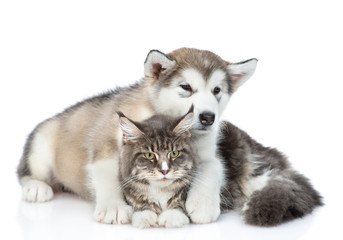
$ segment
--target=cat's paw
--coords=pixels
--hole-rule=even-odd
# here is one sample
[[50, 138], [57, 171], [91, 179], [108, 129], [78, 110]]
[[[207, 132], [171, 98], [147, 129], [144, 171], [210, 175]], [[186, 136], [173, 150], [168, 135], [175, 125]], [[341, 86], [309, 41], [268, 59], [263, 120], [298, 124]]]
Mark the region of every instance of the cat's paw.
[[122, 203], [118, 204], [112, 204], [109, 206], [97, 206], [94, 213], [94, 217], [97, 221], [101, 223], [112, 224], [125, 224], [130, 222], [131, 220], [132, 215], [133, 211], [133, 208], [125, 203]]
[[190, 220], [189, 219], [181, 210], [177, 209], [170, 209], [161, 213], [158, 219], [158, 223], [160, 227], [161, 226], [168, 228], [176, 228], [181, 227], [185, 225], [189, 224]]
[[146, 210], [142, 211], [138, 211], [133, 213], [132, 220], [132, 224], [134, 227], [143, 229], [144, 228], [155, 227], [159, 226], [157, 224], [158, 217], [156, 213], [149, 210]]
[[219, 199], [213, 198], [204, 198], [203, 196], [196, 194], [195, 195], [193, 191], [193, 194], [189, 195], [187, 200], [186, 203], [186, 210], [193, 223], [202, 224], [210, 223], [216, 221], [220, 214], [220, 203]]
[[49, 185], [42, 181], [32, 179], [26, 182], [22, 189], [23, 199], [28, 202], [44, 202], [48, 201], [52, 199], [54, 194], [52, 189]]

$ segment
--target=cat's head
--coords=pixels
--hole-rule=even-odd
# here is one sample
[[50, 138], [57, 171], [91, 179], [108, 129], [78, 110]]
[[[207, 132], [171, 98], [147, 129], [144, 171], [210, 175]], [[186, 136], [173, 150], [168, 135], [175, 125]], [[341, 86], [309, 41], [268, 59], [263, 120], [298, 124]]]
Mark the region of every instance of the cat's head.
[[123, 143], [120, 154], [120, 175], [122, 181], [128, 180], [151, 184], [156, 183], [166, 186], [176, 181], [180, 182], [190, 180], [194, 173], [197, 159], [191, 138], [191, 134], [190, 130], [192, 126], [193, 118], [193, 107], [187, 114], [180, 118], [172, 118], [162, 115], [156, 115], [149, 119], [142, 122], [134, 122], [121, 113], [119, 113], [120, 126], [123, 133]]

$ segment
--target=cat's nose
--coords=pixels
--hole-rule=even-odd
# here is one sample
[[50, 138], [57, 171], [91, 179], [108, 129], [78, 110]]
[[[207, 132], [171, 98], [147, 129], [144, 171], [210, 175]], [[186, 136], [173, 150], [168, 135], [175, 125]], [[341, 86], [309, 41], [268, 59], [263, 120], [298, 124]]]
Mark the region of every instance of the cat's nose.
[[215, 119], [215, 114], [211, 112], [204, 112], [199, 115], [199, 119], [202, 125], [207, 126], [209, 126], [213, 124]]
[[161, 172], [164, 176], [168, 174], [169, 170], [169, 167], [166, 161], [162, 161], [161, 170], [160, 169]]

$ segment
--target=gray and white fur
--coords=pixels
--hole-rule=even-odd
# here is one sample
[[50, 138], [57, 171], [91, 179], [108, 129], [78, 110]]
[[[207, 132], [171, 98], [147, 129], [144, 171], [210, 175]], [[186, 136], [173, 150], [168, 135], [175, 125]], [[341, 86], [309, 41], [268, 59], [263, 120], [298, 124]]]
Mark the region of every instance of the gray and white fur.
[[[262, 147], [243, 132], [229, 123], [220, 124], [220, 118], [227, 105], [232, 94], [253, 75], [257, 62], [256, 58], [238, 63], [229, 63], [211, 52], [194, 49], [182, 48], [167, 54], [154, 50], [149, 53], [144, 64], [144, 79], [128, 88], [120, 88], [85, 100], [70, 107], [61, 113], [39, 124], [28, 137], [18, 169], [18, 176], [23, 189], [23, 199], [30, 202], [44, 202], [52, 199], [54, 193], [60, 189], [65, 189], [95, 202], [94, 218], [99, 222], [118, 224], [131, 222], [133, 209], [125, 201], [120, 185], [118, 164], [120, 147], [122, 142], [122, 134], [116, 112], [124, 112], [127, 117], [135, 121], [142, 121], [156, 114], [166, 114], [172, 117], [181, 117], [194, 104], [194, 115], [191, 133], [199, 156], [199, 164], [194, 181], [188, 193], [185, 208], [192, 222], [197, 223], [206, 223], [217, 221], [222, 205], [241, 210], [248, 223], [258, 225], [275, 225], [293, 218], [302, 216], [312, 211], [314, 207], [321, 204], [320, 196], [311, 186], [306, 179], [290, 168], [284, 156], [276, 151]], [[282, 203], [282, 211], [277, 208], [276, 198]]]
[[181, 118], [173, 118], [163, 115], [156, 115], [142, 122], [135, 122], [129, 119], [120, 112], [120, 123], [123, 133], [123, 145], [120, 150], [119, 170], [119, 174], [121, 185], [126, 201], [135, 209], [132, 218], [132, 225], [139, 228], [155, 227], [159, 226], [168, 227], [181, 227], [190, 223], [185, 206], [188, 192], [195, 175], [198, 162], [198, 155], [196, 154], [195, 147], [191, 138], [191, 128], [193, 120], [193, 113], [191, 111]]
[[[218, 154], [224, 158], [227, 171], [226, 180], [226, 189], [229, 191], [223, 191], [222, 210], [239, 209], [241, 210], [244, 220], [249, 224], [260, 226], [274, 226], [293, 219], [301, 217], [312, 212], [315, 207], [323, 204], [321, 196], [312, 186], [307, 178], [293, 169], [285, 156], [276, 149], [265, 147], [255, 141], [246, 133], [228, 122], [222, 122], [220, 136], [218, 143]], [[232, 202], [231, 206], [226, 204], [226, 202]]]

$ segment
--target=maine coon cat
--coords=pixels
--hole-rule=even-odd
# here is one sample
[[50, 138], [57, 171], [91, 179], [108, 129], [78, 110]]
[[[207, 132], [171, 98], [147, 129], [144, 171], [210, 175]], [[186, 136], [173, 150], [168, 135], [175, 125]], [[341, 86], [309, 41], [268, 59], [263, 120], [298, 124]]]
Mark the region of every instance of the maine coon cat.
[[229, 122], [220, 123], [220, 119], [231, 97], [254, 73], [258, 59], [251, 59], [236, 63], [228, 62], [212, 52], [194, 49], [182, 48], [166, 54], [156, 50], [150, 51], [144, 63], [144, 79], [128, 87], [120, 88], [87, 99], [40, 123], [29, 135], [17, 170], [19, 181], [22, 186], [23, 200], [30, 202], [43, 202], [51, 200], [56, 192], [61, 187], [95, 203], [94, 219], [102, 223], [121, 224], [131, 222], [132, 207], [127, 204], [123, 197], [119, 180], [119, 154], [122, 143], [122, 137], [116, 112], [124, 112], [131, 120], [142, 121], [156, 114], [166, 114], [172, 117], [179, 117], [186, 113], [191, 105], [195, 105], [192, 131], [192, 138], [195, 143], [200, 162], [194, 182], [188, 192], [186, 207], [188, 215], [193, 223], [208, 223], [216, 221], [221, 211], [233, 209], [241, 212], [244, 219], [247, 223], [260, 226], [273, 226], [308, 214], [323, 203], [320, 195], [311, 185], [308, 179], [295, 171], [291, 166], [285, 156], [275, 149], [268, 148], [255, 141], [246, 133]]
[[198, 157], [195, 152], [194, 144], [192, 143], [190, 129], [192, 125], [193, 118], [193, 114], [190, 110], [185, 116], [175, 119], [162, 115], [156, 115], [142, 122], [134, 122], [121, 113], [118, 113], [120, 117], [120, 125], [123, 132], [123, 145], [120, 152], [119, 169], [119, 173], [121, 185], [126, 201], [135, 209], [132, 218], [132, 225], [139, 228], [143, 228], [159, 226], [168, 227], [180, 227], [191, 222], [186, 214], [185, 203], [187, 197], [187, 193], [194, 177], [198, 161]]

